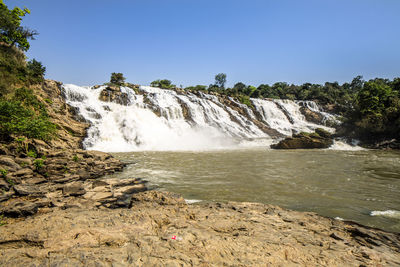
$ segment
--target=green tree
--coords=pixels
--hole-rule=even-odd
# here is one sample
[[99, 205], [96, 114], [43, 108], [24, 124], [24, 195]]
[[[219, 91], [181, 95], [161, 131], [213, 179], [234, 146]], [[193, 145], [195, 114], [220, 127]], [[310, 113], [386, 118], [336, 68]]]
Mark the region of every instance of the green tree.
[[215, 76], [215, 85], [221, 88], [225, 88], [225, 84], [227, 80], [227, 75], [224, 73], [220, 73]]
[[28, 8], [21, 9], [17, 7], [11, 10], [4, 4], [3, 0], [0, 0], [0, 40], [11, 47], [18, 46], [22, 51], [27, 51], [30, 47], [28, 39], [34, 40], [36, 35], [39, 34], [35, 31], [21, 26], [22, 18], [27, 14], [31, 14]]
[[207, 91], [207, 86], [203, 85], [197, 85], [195, 86], [190, 86], [185, 88], [186, 91], [203, 91], [203, 92]]
[[114, 72], [111, 74], [110, 83], [120, 86], [122, 86], [124, 84], [125, 80], [125, 78], [122, 73], [116, 73]]
[[156, 87], [164, 89], [171, 89], [175, 87], [170, 80], [165, 79], [161, 80], [159, 79], [154, 81], [149, 84], [153, 87]]
[[373, 80], [365, 83], [364, 87], [360, 90], [358, 94], [356, 99], [357, 101], [358, 107], [362, 115], [366, 115], [381, 116], [385, 108], [387, 102], [390, 96], [392, 96], [392, 91], [391, 87], [384, 82], [379, 80]]
[[30, 60], [32, 61], [28, 61], [27, 66], [28, 74], [33, 78], [37, 80], [43, 80], [46, 71], [46, 67], [42, 65], [43, 64], [35, 59]]

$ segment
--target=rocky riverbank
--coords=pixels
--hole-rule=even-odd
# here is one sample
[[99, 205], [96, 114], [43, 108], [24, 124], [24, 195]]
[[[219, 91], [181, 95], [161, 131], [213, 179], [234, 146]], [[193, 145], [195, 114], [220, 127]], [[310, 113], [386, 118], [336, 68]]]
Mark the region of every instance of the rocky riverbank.
[[198, 266], [391, 266], [400, 266], [400, 235], [319, 216], [313, 213], [289, 211], [275, 206], [252, 203], [208, 203], [187, 205], [182, 198], [166, 193], [148, 191], [133, 195], [132, 207], [128, 209], [84, 208], [54, 209], [48, 213], [36, 215], [23, 220], [7, 219], [9, 223], [0, 227], [0, 266], [7, 266]]
[[145, 181], [135, 178], [118, 181], [114, 179], [99, 179], [100, 177], [122, 170], [125, 164], [114, 158], [109, 154], [97, 151], [86, 151], [81, 149], [81, 142], [86, 135], [87, 123], [79, 117], [75, 109], [66, 104], [61, 87], [61, 83], [47, 80], [42, 84], [31, 88], [41, 103], [45, 105], [52, 122], [56, 124], [58, 129], [55, 137], [47, 142], [40, 140], [14, 136], [0, 143], [0, 215], [11, 217], [20, 217], [32, 215], [38, 212], [47, 212], [53, 208], [86, 207], [102, 206], [112, 208], [129, 206], [134, 193], [146, 190]]

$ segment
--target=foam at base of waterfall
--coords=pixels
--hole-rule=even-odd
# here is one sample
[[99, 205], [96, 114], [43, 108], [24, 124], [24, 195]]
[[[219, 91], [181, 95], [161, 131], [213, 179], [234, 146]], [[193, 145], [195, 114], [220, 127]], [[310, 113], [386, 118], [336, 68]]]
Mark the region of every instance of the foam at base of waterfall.
[[359, 146], [353, 145], [351, 145], [343, 141], [338, 140], [334, 140], [334, 142], [332, 146], [327, 149], [334, 150], [339, 150], [354, 151], [365, 150], [365, 149]]

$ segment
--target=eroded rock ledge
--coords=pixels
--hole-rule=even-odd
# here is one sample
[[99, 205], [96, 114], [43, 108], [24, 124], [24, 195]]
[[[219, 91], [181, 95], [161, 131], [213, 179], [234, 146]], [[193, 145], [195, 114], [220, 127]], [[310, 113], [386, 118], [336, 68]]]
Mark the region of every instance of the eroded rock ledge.
[[131, 209], [89, 209], [73, 208], [66, 210], [55, 210], [49, 213], [34, 216], [21, 221], [11, 221], [6, 225], [0, 227], [0, 266], [193, 266], [384, 266], [400, 266], [400, 234], [389, 233], [355, 224], [322, 217], [312, 213], [290, 211], [275, 206], [252, 203], [205, 203], [197, 205], [187, 205], [182, 198], [166, 193], [148, 191], [134, 195]]

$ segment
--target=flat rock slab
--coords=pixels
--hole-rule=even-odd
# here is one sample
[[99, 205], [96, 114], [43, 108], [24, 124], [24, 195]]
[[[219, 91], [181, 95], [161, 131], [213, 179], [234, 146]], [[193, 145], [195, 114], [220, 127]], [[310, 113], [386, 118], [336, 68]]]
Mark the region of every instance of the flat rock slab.
[[400, 235], [319, 216], [313, 213], [294, 212], [269, 205], [250, 203], [208, 203], [187, 205], [182, 198], [176, 198], [170, 194], [151, 191], [135, 194], [132, 209], [86, 209], [74, 208], [36, 215], [21, 221], [9, 219], [8, 224], [0, 227], [0, 266], [200, 266], [400, 266]]

